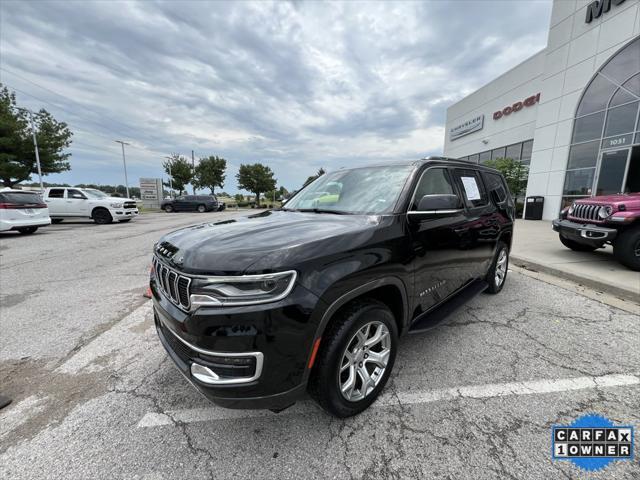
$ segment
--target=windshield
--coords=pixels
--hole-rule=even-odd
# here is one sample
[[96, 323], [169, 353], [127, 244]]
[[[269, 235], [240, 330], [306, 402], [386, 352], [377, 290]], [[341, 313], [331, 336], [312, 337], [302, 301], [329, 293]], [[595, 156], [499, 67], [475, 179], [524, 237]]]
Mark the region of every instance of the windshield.
[[391, 212], [410, 173], [414, 166], [399, 166], [373, 167], [339, 171], [323, 175], [317, 179], [292, 198], [283, 210], [322, 211], [340, 213], [363, 214], [378, 214]]
[[88, 196], [94, 198], [104, 198], [108, 197], [108, 195], [101, 191], [93, 189], [84, 189], [83, 192]]

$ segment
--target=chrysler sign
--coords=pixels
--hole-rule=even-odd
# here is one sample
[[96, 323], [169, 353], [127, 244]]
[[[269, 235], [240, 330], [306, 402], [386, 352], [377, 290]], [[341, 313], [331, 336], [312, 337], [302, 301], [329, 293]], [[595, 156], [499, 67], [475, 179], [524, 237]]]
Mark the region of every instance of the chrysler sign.
[[484, 120], [484, 115], [482, 114], [466, 121], [450, 129], [450, 141], [455, 140], [464, 136], [480, 130], [483, 128]]

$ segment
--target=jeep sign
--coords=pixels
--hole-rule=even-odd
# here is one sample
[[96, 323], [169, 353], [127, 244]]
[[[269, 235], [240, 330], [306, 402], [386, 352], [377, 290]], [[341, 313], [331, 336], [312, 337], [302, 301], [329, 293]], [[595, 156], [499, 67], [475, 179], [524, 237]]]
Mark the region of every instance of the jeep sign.
[[514, 112], [517, 112], [521, 110], [525, 107], [529, 107], [534, 105], [539, 102], [540, 98], [540, 93], [529, 97], [522, 101], [519, 101], [510, 106], [505, 107], [501, 110], [494, 112], [493, 117], [494, 120], [497, 120]]
[[484, 115], [482, 114], [453, 127], [450, 130], [450, 140], [452, 141], [474, 132], [481, 130], [483, 128], [484, 120]]

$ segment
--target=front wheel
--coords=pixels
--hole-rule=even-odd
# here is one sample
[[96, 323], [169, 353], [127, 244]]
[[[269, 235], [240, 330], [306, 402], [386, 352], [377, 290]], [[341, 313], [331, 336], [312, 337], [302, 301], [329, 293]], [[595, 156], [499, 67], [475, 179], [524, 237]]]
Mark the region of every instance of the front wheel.
[[97, 208], [93, 213], [93, 219], [96, 224], [108, 224], [112, 223], [113, 219], [110, 213], [107, 209], [103, 208]]
[[585, 252], [590, 252], [594, 251], [600, 247], [596, 247], [589, 245], [583, 244], [572, 240], [565, 237], [561, 234], [559, 234], [559, 238], [562, 244], [566, 247], [574, 251]]
[[31, 234], [35, 233], [38, 229], [39, 228], [34, 226], [32, 227], [27, 227], [19, 228], [18, 230], [20, 234], [28, 235]]
[[613, 247], [614, 247], [614, 255], [619, 262], [630, 269], [636, 271], [640, 271], [640, 226], [624, 231], [615, 239]]
[[509, 252], [507, 244], [503, 242], [499, 242], [496, 249], [496, 254], [489, 270], [485, 278], [488, 285], [488, 287], [485, 291], [486, 293], [495, 294], [499, 293], [504, 286], [508, 272]]
[[390, 375], [396, 357], [398, 332], [394, 316], [386, 305], [373, 299], [365, 299], [352, 302], [334, 318], [322, 338], [315, 366], [309, 381], [309, 393], [319, 403], [321, 407], [334, 416], [342, 418], [356, 415], [370, 406], [380, 394]]

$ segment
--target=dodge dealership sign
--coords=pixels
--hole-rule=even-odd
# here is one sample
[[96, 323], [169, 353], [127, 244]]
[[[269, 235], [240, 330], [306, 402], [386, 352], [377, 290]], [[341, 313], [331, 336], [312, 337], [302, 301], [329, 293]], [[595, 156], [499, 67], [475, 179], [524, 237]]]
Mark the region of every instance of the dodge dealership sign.
[[493, 117], [494, 120], [497, 120], [512, 113], [517, 112], [521, 110], [525, 107], [529, 107], [534, 105], [539, 102], [540, 98], [540, 93], [529, 97], [522, 101], [519, 101], [510, 106], [505, 107], [501, 110], [494, 112]]

